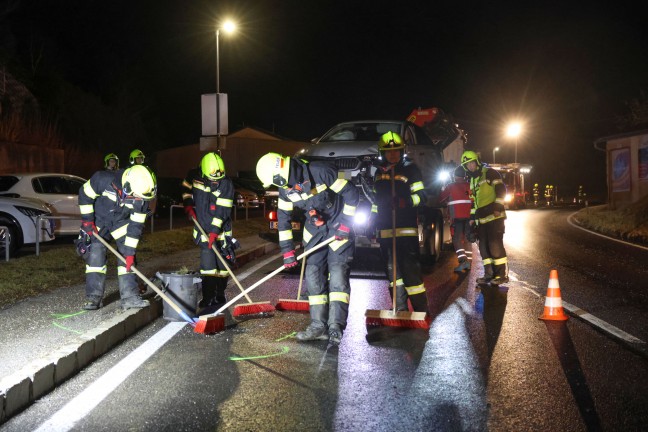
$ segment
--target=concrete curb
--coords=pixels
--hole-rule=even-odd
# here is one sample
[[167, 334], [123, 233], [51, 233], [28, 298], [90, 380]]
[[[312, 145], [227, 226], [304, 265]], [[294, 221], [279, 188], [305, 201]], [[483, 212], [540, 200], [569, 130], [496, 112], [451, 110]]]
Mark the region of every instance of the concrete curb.
[[[0, 380], [0, 425], [21, 411], [74, 375], [140, 329], [162, 316], [163, 309], [161, 298], [151, 302], [151, 306], [143, 309], [129, 309], [101, 323], [95, 328], [86, 332], [71, 342], [38, 359], [33, 361], [14, 373], [5, 377]], [[237, 257], [237, 264], [243, 265], [257, 258], [270, 253], [278, 248], [276, 244], [266, 242], [261, 240], [260, 244]]]

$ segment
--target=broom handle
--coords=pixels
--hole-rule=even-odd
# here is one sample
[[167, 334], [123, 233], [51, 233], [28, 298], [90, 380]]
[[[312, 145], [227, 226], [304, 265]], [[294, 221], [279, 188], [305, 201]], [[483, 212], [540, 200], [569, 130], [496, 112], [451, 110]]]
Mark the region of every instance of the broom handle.
[[[242, 293], [245, 291], [239, 281], [231, 270], [226, 261], [217, 250], [215, 245], [212, 243], [212, 249], [216, 255], [220, 260]], [[192, 217], [191, 218], [203, 237], [208, 238], [207, 234], [205, 232], [202, 227], [196, 219]], [[253, 303], [249, 296], [245, 294], [246, 299], [249, 303]]]
[[392, 279], [393, 290], [392, 301], [393, 313], [396, 314], [397, 278], [397, 266], [396, 243], [396, 210], [395, 201], [396, 197], [395, 188], [395, 170], [392, 164], [391, 171], [391, 176], [390, 181], [391, 185], [392, 217], [392, 264], [393, 268]]
[[300, 298], [302, 286], [304, 275], [305, 268], [306, 262], [306, 258], [304, 257], [302, 261], [302, 265], [301, 266], [299, 283], [298, 287], [297, 300], [301, 299]]
[[[133, 265], [131, 267], [131, 271], [138, 276], [165, 301], [181, 316], [187, 321], [191, 323], [195, 323], [194, 319], [190, 318], [180, 307], [161, 290], [146, 277]], [[97, 233], [94, 233], [94, 237], [98, 240], [120, 260], [124, 263], [126, 263], [125, 258]]]
[[[285, 269], [283, 265], [267, 275], [263, 278], [255, 283], [236, 296], [214, 313], [205, 316], [201, 316], [200, 318], [211, 317], [215, 316], [219, 314], [233, 304], [240, 298], [245, 294], [251, 291], [269, 279], [273, 277]], [[311, 253], [327, 245], [336, 239], [333, 236], [322, 242], [311, 249], [307, 250], [296, 258], [298, 260], [302, 259]]]

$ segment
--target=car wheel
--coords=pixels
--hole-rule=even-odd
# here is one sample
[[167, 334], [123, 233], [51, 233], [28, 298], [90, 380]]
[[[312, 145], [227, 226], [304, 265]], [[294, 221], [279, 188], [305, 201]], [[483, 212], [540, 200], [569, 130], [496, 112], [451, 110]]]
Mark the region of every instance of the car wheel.
[[7, 241], [8, 239], [9, 256], [14, 257], [16, 253], [20, 246], [20, 238], [21, 238], [19, 229], [16, 225], [9, 221], [5, 219], [0, 219], [0, 226], [6, 227], [6, 229], [0, 229], [0, 260], [4, 260], [6, 256], [6, 249]]
[[433, 229], [427, 228], [424, 234], [424, 252], [423, 261], [426, 265], [430, 265], [434, 264], [438, 260], [441, 253], [442, 246], [441, 231], [443, 226], [438, 220]]

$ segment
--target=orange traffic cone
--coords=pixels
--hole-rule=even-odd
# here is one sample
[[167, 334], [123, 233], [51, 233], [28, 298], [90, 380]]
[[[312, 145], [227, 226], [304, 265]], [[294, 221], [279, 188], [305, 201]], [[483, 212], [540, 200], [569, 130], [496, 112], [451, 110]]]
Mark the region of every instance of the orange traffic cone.
[[551, 270], [544, 310], [544, 313], [538, 318], [544, 320], [554, 320], [563, 321], [568, 319], [568, 317], [563, 310], [557, 270]]

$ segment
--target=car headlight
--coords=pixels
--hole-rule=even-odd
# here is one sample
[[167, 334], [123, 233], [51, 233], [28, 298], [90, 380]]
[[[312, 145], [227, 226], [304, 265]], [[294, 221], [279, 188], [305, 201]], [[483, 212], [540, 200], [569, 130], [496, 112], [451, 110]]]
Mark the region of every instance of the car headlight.
[[31, 208], [27, 207], [17, 206], [15, 206], [19, 211], [27, 216], [32, 217], [36, 217], [40, 215], [46, 214], [50, 214], [51, 213], [45, 211]]
[[507, 203], [511, 202], [513, 198], [513, 195], [511, 194], [506, 194], [505, 197], [504, 201]]

